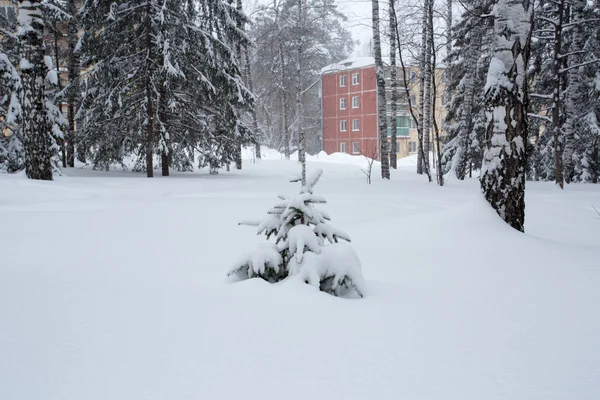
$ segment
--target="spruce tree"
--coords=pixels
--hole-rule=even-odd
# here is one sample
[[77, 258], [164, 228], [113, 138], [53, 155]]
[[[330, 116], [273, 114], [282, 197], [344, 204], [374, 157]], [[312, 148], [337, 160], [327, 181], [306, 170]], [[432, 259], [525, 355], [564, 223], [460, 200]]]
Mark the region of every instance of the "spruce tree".
[[136, 169], [145, 170], [150, 178], [153, 174], [154, 156], [160, 157], [163, 175], [168, 175], [170, 163], [188, 170], [198, 157], [200, 165], [209, 164], [216, 169], [235, 160], [237, 152], [236, 144], [252, 142], [251, 131], [242, 124], [240, 116], [252, 103], [252, 98], [243, 81], [235, 52], [236, 42], [245, 45], [247, 40], [235, 21], [244, 17], [233, 7], [222, 1], [177, 1], [137, 0], [127, 3], [104, 0], [87, 0], [81, 14], [86, 33], [83, 39], [85, 60], [92, 68], [86, 79], [83, 104], [84, 128], [82, 139], [90, 152], [95, 167], [106, 168], [112, 163], [120, 163], [126, 155], [138, 154]]
[[448, 78], [447, 89], [452, 95], [446, 109], [445, 125], [446, 129], [446, 142], [443, 147], [441, 159], [443, 174], [451, 173], [461, 180], [475, 169], [480, 169], [483, 155], [483, 144], [485, 140], [486, 120], [484, 104], [484, 89], [489, 61], [491, 56], [491, 45], [492, 31], [490, 23], [491, 19], [483, 17], [491, 12], [490, 0], [475, 0], [468, 3], [471, 12], [464, 13], [454, 27], [454, 46], [447, 59], [448, 65], [446, 72]]
[[[325, 199], [312, 193], [316, 184], [322, 176], [322, 170], [317, 170], [309, 176], [298, 194], [290, 197], [279, 196], [280, 201], [271, 208], [263, 220], [243, 222], [239, 225], [255, 226], [259, 235], [265, 235], [267, 240], [273, 240], [242, 257], [230, 271], [228, 275], [238, 280], [253, 278], [261, 278], [269, 282], [274, 283], [290, 278], [298, 279], [330, 294], [343, 297], [363, 297], [364, 285], [358, 257], [350, 246], [339, 241], [351, 242], [348, 234], [330, 225], [330, 217], [325, 211], [317, 209], [314, 205], [326, 203]], [[301, 177], [291, 182], [302, 182]]]

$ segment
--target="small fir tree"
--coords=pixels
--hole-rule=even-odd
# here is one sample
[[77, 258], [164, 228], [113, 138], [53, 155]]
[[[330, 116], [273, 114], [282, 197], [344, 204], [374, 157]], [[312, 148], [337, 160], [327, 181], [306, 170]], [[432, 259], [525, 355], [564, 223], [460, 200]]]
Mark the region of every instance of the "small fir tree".
[[327, 203], [324, 197], [313, 194], [313, 189], [322, 175], [322, 170], [318, 170], [309, 177], [299, 193], [293, 197], [279, 196], [280, 201], [271, 208], [263, 220], [244, 222], [239, 224], [257, 227], [257, 234], [264, 234], [269, 242], [241, 258], [228, 275], [242, 281], [251, 278], [261, 278], [269, 282], [274, 283], [293, 278], [301, 280], [327, 293], [341, 297], [363, 297], [364, 285], [359, 259], [351, 246], [340, 241], [350, 242], [349, 235], [331, 225], [329, 215], [324, 211], [317, 209], [314, 205]]

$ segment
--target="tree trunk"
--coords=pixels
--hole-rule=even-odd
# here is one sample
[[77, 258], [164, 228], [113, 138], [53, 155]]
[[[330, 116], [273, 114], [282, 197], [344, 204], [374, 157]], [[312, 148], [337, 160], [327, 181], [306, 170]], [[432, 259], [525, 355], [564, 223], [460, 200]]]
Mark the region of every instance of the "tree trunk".
[[384, 77], [383, 64], [380, 39], [380, 29], [379, 6], [378, 0], [372, 0], [372, 26], [374, 50], [376, 70], [379, 126], [380, 148], [381, 173], [383, 179], [390, 179], [388, 142], [387, 137], [386, 108], [385, 81]]
[[[436, 175], [439, 187], [444, 185], [444, 179], [441, 161], [441, 139], [438, 125], [436, 119], [437, 84], [436, 79], [435, 68], [437, 61], [435, 50], [435, 45], [433, 33], [433, 1], [429, 1], [429, 27], [428, 34], [429, 46], [432, 56], [430, 60], [431, 67], [434, 71], [431, 78], [433, 90], [433, 98], [431, 114], [431, 120], [433, 121], [434, 131], [434, 163], [434, 167], [437, 171]], [[437, 155], [437, 164], [435, 161]]]
[[[60, 77], [60, 61], [59, 54], [58, 37], [60, 33], [55, 22], [52, 28], [54, 32], [54, 44], [55, 67], [57, 72], [58, 82], [58, 88], [60, 92], [62, 88]], [[59, 142], [61, 151], [61, 155], [62, 167], [65, 168], [67, 167], [67, 151], [65, 143], [65, 137], [59, 140]]]
[[480, 181], [482, 190], [486, 199], [504, 221], [517, 230], [524, 231], [525, 211], [524, 195], [525, 191], [527, 127], [527, 70], [530, 52], [530, 46], [533, 18], [533, 5], [531, 1], [520, 2], [513, 0], [499, 0], [495, 7], [494, 38], [493, 54], [488, 75], [486, 97], [487, 106], [490, 111], [487, 135], [487, 143]]
[[21, 43], [21, 51], [22, 57], [21, 64], [22, 91], [21, 95], [23, 120], [22, 129], [25, 151], [25, 167], [27, 177], [31, 179], [46, 180], [52, 180], [51, 147], [52, 143], [51, 126], [46, 108], [46, 96], [44, 84], [48, 70], [44, 60], [44, 54], [43, 31], [44, 27], [41, 0], [20, 0], [19, 17], [19, 31], [18, 36]]
[[159, 119], [163, 127], [160, 133], [160, 145], [159, 145], [161, 153], [161, 170], [162, 176], [170, 176], [170, 170], [169, 172], [170, 164], [171, 152], [170, 137], [168, 128], [167, 97], [164, 82], [159, 93], [159, 99], [157, 103]]
[[598, 178], [600, 165], [599, 154], [599, 141], [600, 141], [598, 137], [593, 139], [592, 148], [592, 155], [591, 182], [595, 184], [598, 183]]
[[301, 178], [302, 184], [304, 187], [306, 183], [306, 170], [305, 147], [305, 134], [303, 128], [303, 112], [302, 89], [302, 68], [303, 46], [303, 36], [301, 31], [304, 25], [305, 16], [303, 4], [304, 0], [297, 0], [298, 14], [298, 31], [296, 35], [297, 44], [296, 75], [296, 112], [297, 116], [296, 120], [298, 143], [298, 158], [302, 166]]
[[67, 10], [71, 17], [68, 21], [67, 25], [68, 33], [68, 45], [69, 53], [67, 63], [69, 85], [67, 95], [67, 131], [66, 135], [67, 149], [67, 163], [70, 167], [74, 167], [75, 153], [75, 119], [76, 107], [78, 96], [78, 81], [80, 68], [79, 65], [79, 58], [75, 50], [76, 45], [78, 41], [77, 31], [78, 26], [77, 13], [77, 8], [74, 0], [68, 0], [67, 6]]
[[280, 23], [279, 6], [275, 0], [273, 0], [273, 6], [275, 10], [275, 18], [278, 31], [278, 44], [280, 75], [280, 92], [283, 116], [283, 128], [284, 148], [284, 152], [286, 159], [290, 159], [290, 139], [288, 117], [288, 107], [285, 86], [285, 59], [283, 42], [282, 29]]
[[432, 0], [427, 0], [425, 13], [427, 17], [426, 26], [426, 41], [427, 41], [425, 49], [425, 71], [424, 78], [425, 82], [424, 95], [424, 114], [423, 137], [423, 164], [425, 169], [429, 170], [430, 137], [432, 125], [431, 114], [432, 108], [431, 89], [433, 68], [432, 65], [432, 52], [436, 50], [431, 48], [431, 43], [429, 39], [427, 39], [433, 35], [433, 29], [430, 15], [432, 7]]
[[[252, 128], [254, 136], [255, 142], [255, 155], [257, 159], [261, 159], [260, 137], [259, 133], [257, 117], [256, 112], [256, 104], [253, 104], [250, 111], [252, 123]], [[253, 83], [250, 63], [249, 50], [247, 44], [244, 48], [245, 68], [246, 84], [249, 91], [253, 93]]]
[[[236, 169], [241, 170], [242, 168], [242, 141], [240, 140], [236, 147], [235, 159]], [[240, 16], [243, 11], [242, 4], [242, 0], [236, 0], [236, 9], [239, 14], [236, 19], [236, 25], [239, 30], [244, 30], [243, 22]], [[240, 42], [238, 41], [236, 45], [236, 55], [240, 68], [242, 64], [242, 54]]]
[[563, 177], [562, 148], [563, 135], [561, 129], [560, 113], [562, 89], [562, 79], [560, 71], [561, 66], [562, 38], [562, 29], [565, 6], [565, 0], [560, 0], [557, 4], [559, 16], [556, 24], [554, 27], [553, 73], [554, 77], [553, 81], [554, 85], [552, 111], [551, 109], [553, 143], [555, 164], [555, 183], [562, 189], [564, 185]]
[[[469, 177], [471, 177], [472, 171], [471, 158], [469, 157], [470, 151], [470, 139], [474, 124], [472, 112], [475, 95], [475, 80], [477, 76], [477, 66], [479, 54], [471, 48], [466, 55], [467, 61], [467, 69], [465, 73], [465, 89], [464, 107], [466, 107], [466, 111], [463, 115], [462, 122], [462, 129], [459, 134], [459, 142], [457, 151], [455, 155], [456, 161], [455, 175], [460, 180], [464, 180], [467, 170], [467, 163], [469, 168]], [[480, 49], [482, 42], [483, 31], [478, 24], [474, 29], [476, 30], [474, 35], [475, 41], [475, 49]]]
[[390, 167], [396, 170], [397, 166], [397, 99], [398, 95], [397, 88], [396, 50], [396, 26], [397, 22], [395, 18], [395, 13], [394, 0], [389, 0], [390, 4], [389, 9], [389, 25], [390, 47], [390, 64], [391, 72], [390, 70], [391, 90], [391, 126]]
[[[575, 145], [575, 138], [576, 124], [579, 117], [577, 106], [583, 89], [579, 74], [578, 68], [571, 68], [568, 72], [568, 81], [566, 111], [567, 118], [565, 123], [564, 132], [564, 178], [567, 184], [571, 183], [574, 173], [574, 166], [573, 157]], [[583, 50], [583, 28], [582, 23], [585, 19], [585, 14], [586, 0], [575, 0], [572, 7], [573, 18], [572, 37], [572, 41], [569, 52], [575, 52]], [[569, 68], [579, 64], [582, 58], [580, 54], [575, 53], [569, 56], [568, 62]]]
[[147, 121], [145, 143], [146, 163], [147, 177], [153, 177], [153, 163], [154, 127], [154, 113], [153, 102], [150, 71], [152, 70], [152, 41], [151, 28], [152, 24], [151, 17], [151, 4], [149, 0], [146, 1], [146, 24], [147, 29], [146, 36], [146, 53], [147, 51], [146, 64], [145, 91], [147, 106]]
[[417, 174], [423, 174], [424, 166], [423, 135], [425, 112], [424, 113], [425, 95], [425, 76], [427, 47], [427, 26], [428, 22], [427, 13], [427, 5], [429, 0], [424, 0], [422, 24], [422, 33], [419, 66], [419, 125], [421, 128], [418, 133], [417, 165]]

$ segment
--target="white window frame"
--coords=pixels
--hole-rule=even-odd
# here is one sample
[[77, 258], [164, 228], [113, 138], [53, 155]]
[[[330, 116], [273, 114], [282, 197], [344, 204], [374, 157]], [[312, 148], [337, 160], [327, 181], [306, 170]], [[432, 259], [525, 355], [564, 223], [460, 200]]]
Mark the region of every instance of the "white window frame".
[[341, 75], [339, 80], [339, 86], [342, 87], [346, 87], [346, 75]]
[[346, 142], [341, 142], [340, 145], [340, 152], [343, 153], [347, 153]]
[[359, 96], [353, 96], [352, 99], [352, 108], [355, 109], [359, 108]]
[[[352, 154], [360, 154], [360, 142], [353, 142], [352, 145]], [[358, 150], [354, 147], [357, 146], [358, 148]]]
[[352, 131], [360, 131], [360, 120], [358, 119], [353, 119], [352, 122]]
[[358, 85], [359, 83], [359, 73], [353, 73], [352, 76], [352, 85]]
[[341, 98], [340, 99], [340, 110], [345, 110], [346, 108], [346, 99], [347, 98], [343, 97]]
[[340, 120], [340, 131], [342, 132], [346, 132], [347, 130], [347, 121], [345, 120]]

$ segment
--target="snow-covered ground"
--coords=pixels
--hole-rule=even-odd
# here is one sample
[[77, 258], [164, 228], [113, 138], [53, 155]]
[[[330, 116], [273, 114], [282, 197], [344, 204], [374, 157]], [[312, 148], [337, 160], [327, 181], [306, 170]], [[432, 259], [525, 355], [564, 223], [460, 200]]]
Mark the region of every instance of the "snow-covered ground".
[[326, 173], [316, 192], [327, 197], [333, 224], [349, 233], [362, 262], [368, 289], [363, 300], [346, 300], [333, 297], [296, 282], [271, 285], [257, 279], [231, 284], [224, 275], [242, 253], [263, 241], [252, 228], [236, 226], [239, 220], [260, 217], [275, 202], [277, 193], [295, 193], [299, 187], [286, 181], [299, 170], [297, 162], [284, 160], [273, 153], [258, 164], [245, 163], [244, 169], [213, 176], [200, 172], [148, 179], [136, 173], [69, 170], [54, 182], [36, 182], [0, 173], [0, 400], [260, 399], [265, 400], [349, 399], [464, 400], [600, 400], [600, 222], [591, 205], [600, 209], [600, 187], [592, 185], [571, 185], [562, 193], [546, 183], [528, 183], [526, 236], [510, 229], [488, 208], [479, 195], [477, 181], [451, 182], [442, 189], [413, 173], [415, 160], [405, 159], [390, 183], [381, 181], [376, 169], [372, 186], [367, 185], [359, 166], [364, 160], [342, 155], [310, 157], [309, 169], [321, 167]]

